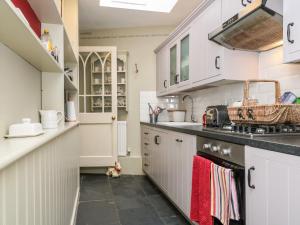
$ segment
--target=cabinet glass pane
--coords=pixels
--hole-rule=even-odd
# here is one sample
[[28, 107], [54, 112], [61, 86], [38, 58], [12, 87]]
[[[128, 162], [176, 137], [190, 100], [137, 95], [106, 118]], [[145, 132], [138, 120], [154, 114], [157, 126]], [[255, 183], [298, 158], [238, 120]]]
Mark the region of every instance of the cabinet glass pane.
[[175, 84], [176, 84], [177, 65], [177, 45], [173, 46], [170, 50], [170, 84], [171, 86]]
[[180, 61], [180, 81], [185, 81], [189, 80], [189, 35], [182, 39], [181, 42]]

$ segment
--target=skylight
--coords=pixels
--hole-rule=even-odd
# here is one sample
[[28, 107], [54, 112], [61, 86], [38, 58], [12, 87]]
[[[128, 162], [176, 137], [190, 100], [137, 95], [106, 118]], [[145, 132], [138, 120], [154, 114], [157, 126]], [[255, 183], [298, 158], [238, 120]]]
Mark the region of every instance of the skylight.
[[176, 4], [178, 0], [100, 0], [100, 6], [107, 7], [119, 8], [137, 10], [150, 11], [159, 12], [170, 13]]

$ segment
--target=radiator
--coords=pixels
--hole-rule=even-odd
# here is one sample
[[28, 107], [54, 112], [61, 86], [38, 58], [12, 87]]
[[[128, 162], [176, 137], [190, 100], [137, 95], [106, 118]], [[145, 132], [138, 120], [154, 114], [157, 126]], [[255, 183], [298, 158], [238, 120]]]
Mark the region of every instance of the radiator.
[[127, 121], [118, 121], [118, 139], [117, 137], [118, 143], [118, 155], [121, 156], [127, 156]]

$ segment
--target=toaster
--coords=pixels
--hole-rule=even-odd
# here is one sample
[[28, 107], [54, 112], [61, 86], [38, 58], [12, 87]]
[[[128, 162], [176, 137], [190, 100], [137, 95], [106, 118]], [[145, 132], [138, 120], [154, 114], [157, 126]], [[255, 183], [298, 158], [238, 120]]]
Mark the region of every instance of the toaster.
[[206, 125], [210, 127], [222, 127], [231, 123], [229, 117], [228, 113], [227, 106], [223, 105], [218, 105], [216, 106], [208, 106], [206, 109]]

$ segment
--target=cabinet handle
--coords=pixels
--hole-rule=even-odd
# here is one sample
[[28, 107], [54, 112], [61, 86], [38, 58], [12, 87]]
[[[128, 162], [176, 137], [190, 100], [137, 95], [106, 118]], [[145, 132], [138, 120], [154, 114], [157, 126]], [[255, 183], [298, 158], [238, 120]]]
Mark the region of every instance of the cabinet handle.
[[145, 167], [148, 167], [150, 165], [148, 164], [144, 164]]
[[220, 56], [217, 56], [215, 59], [215, 68], [219, 70], [220, 68], [219, 64]]
[[176, 142], [182, 143], [184, 141], [180, 139], [176, 139]]
[[149, 154], [148, 153], [144, 153], [144, 156], [149, 156]]
[[167, 83], [166, 85], [167, 81], [168, 80], [164, 80], [163, 86], [165, 87], [163, 88], [167, 88]]
[[294, 42], [295, 41], [291, 39], [291, 27], [295, 26], [294, 25], [294, 22], [290, 23], [287, 25], [287, 35], [288, 43], [289, 41], [292, 45]]
[[143, 134], [147, 135], [150, 134], [146, 132]]
[[156, 146], [157, 145], [159, 145], [160, 144], [158, 139], [161, 137], [158, 135], [157, 134], [154, 138]]
[[175, 84], [179, 84], [179, 75], [178, 73], [175, 77]]
[[241, 3], [245, 8], [247, 5], [248, 4], [244, 3], [244, 0], [241, 0]]
[[148, 143], [144, 143], [145, 146], [148, 146], [150, 144]]
[[247, 0], [247, 2], [251, 4], [252, 2], [252, 0]]
[[252, 184], [251, 177], [251, 171], [255, 171], [255, 167], [252, 167], [248, 169], [248, 184], [249, 188], [254, 189], [255, 189], [255, 185]]

